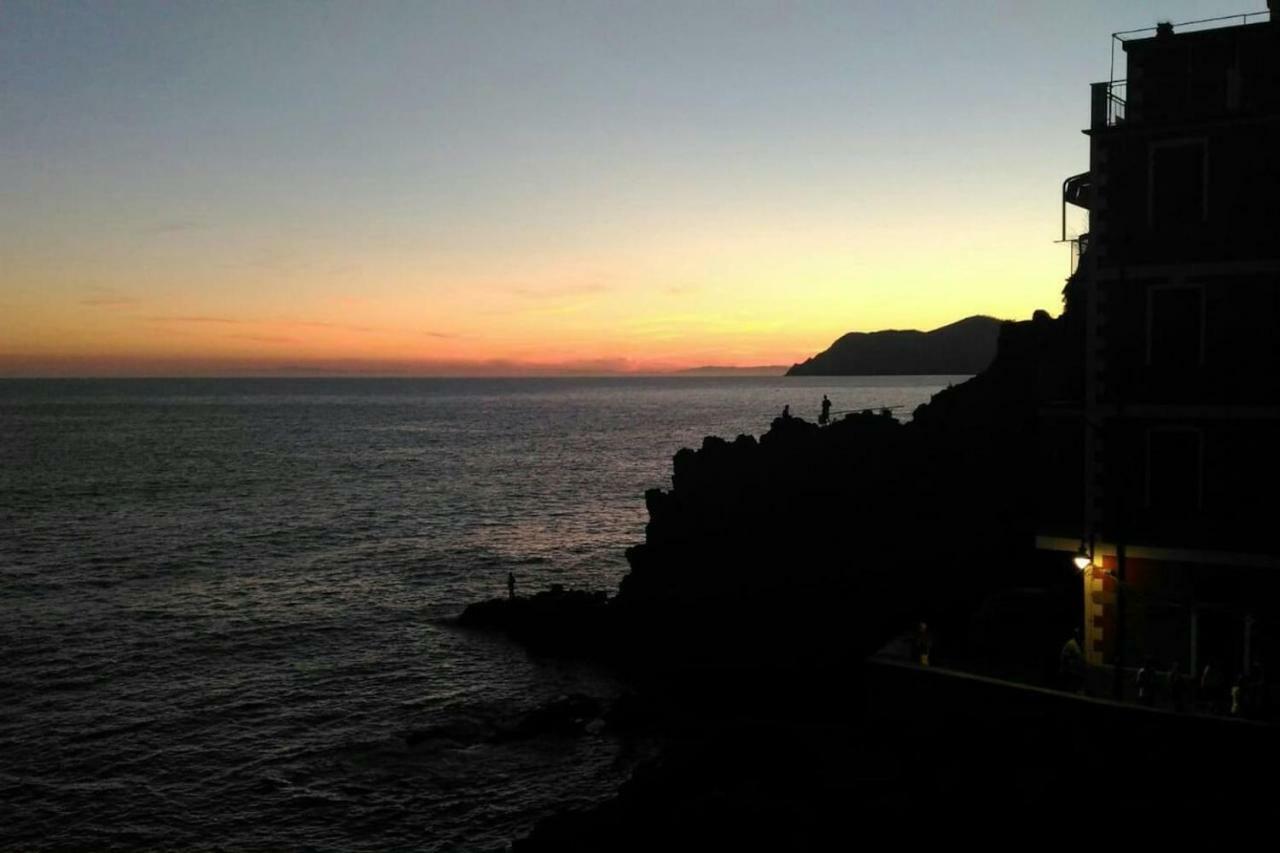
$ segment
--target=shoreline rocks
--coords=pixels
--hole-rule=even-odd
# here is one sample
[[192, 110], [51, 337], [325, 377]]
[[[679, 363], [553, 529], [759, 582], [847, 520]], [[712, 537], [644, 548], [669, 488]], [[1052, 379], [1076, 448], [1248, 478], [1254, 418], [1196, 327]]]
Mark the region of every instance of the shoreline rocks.
[[[630, 567], [615, 596], [556, 588], [536, 595], [471, 604], [458, 619], [460, 625], [501, 631], [537, 651], [600, 660], [641, 682], [649, 720], [671, 745], [664, 760], [642, 767], [614, 800], [591, 811], [546, 819], [515, 850], [622, 849], [647, 824], [679, 837], [723, 845], [756, 839], [755, 826], [779, 844], [840, 839], [844, 817], [806, 804], [837, 806], [845, 795], [869, 796], [870, 788], [845, 789], [845, 765], [829, 766], [827, 748], [864, 737], [863, 660], [906, 625], [923, 619], [960, 649], [971, 614], [987, 592], [1033, 574], [1034, 552], [1036, 410], [1044, 401], [1064, 395], [1076, 379], [1077, 324], [1038, 312], [1031, 322], [1002, 324], [996, 358], [983, 374], [938, 394], [903, 425], [886, 412], [854, 414], [821, 428], [800, 418], [777, 418], [763, 435], [704, 439], [700, 448], [675, 454], [671, 488], [647, 491], [645, 540], [625, 551]], [[909, 800], [890, 796], [888, 803], [905, 810]]]
[[533, 595], [493, 599], [468, 605], [455, 621], [462, 627], [499, 631], [537, 651], [576, 657], [590, 656], [595, 644], [609, 630], [606, 616], [609, 600], [607, 593], [568, 589], [557, 585]]

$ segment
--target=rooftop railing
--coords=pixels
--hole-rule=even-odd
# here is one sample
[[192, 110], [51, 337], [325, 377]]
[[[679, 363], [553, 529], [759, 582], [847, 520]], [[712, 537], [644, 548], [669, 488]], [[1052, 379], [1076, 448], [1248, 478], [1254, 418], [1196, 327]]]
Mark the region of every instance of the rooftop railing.
[[1243, 13], [1154, 26], [1116, 32], [1112, 33], [1110, 81], [1116, 83], [1115, 73], [1116, 46], [1132, 39], [1148, 37], [1158, 34], [1162, 27], [1170, 27], [1173, 32], [1184, 32], [1193, 27], [1192, 31], [1216, 28], [1220, 26], [1240, 24], [1244, 25], [1253, 22], [1258, 22], [1264, 18], [1270, 18], [1271, 12], [1267, 10], [1254, 12]]
[[1252, 22], [1256, 23], [1271, 17], [1271, 11], [1261, 11], [1222, 16], [1122, 31], [1112, 33], [1110, 74], [1107, 82], [1094, 84], [1091, 127], [1096, 128], [1113, 127], [1124, 123], [1126, 118], [1127, 80], [1115, 78], [1117, 45], [1123, 46], [1126, 41], [1160, 35], [1164, 30], [1173, 33], [1195, 32], [1230, 25], [1246, 25]]

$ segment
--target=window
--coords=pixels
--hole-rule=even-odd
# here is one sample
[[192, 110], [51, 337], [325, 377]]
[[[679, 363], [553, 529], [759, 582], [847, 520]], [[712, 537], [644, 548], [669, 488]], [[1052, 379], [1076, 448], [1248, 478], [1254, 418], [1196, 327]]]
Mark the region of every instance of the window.
[[1203, 456], [1202, 449], [1202, 436], [1200, 430], [1190, 427], [1158, 427], [1147, 431], [1147, 488], [1146, 503], [1149, 508], [1175, 514], [1191, 512], [1201, 507]]
[[1153, 286], [1148, 292], [1148, 334], [1147, 361], [1149, 365], [1176, 370], [1190, 370], [1203, 364], [1204, 310], [1204, 291], [1202, 285], [1178, 285]]
[[1241, 107], [1242, 97], [1243, 79], [1240, 67], [1237, 63], [1226, 70], [1226, 104], [1227, 110], [1232, 112], [1239, 111]]
[[1154, 143], [1150, 151], [1150, 168], [1149, 219], [1155, 230], [1168, 230], [1204, 222], [1207, 217], [1207, 165], [1206, 146], [1204, 140]]

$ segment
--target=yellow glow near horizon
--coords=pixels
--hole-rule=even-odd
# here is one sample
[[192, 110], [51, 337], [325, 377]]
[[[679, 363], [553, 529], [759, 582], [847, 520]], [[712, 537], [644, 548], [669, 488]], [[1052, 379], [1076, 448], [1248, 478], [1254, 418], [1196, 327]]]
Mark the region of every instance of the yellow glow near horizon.
[[183, 277], [181, 288], [169, 283], [180, 271], [160, 265], [95, 270], [33, 264], [9, 274], [20, 285], [6, 292], [0, 369], [12, 375], [30, 372], [212, 372], [306, 366], [433, 373], [503, 371], [557, 367], [575, 372], [658, 371], [706, 365], [742, 366], [795, 363], [821, 350], [846, 331], [891, 328], [933, 328], [975, 313], [1025, 319], [1036, 306], [1054, 309], [1064, 261], [1058, 247], [1020, 234], [1006, 242], [989, 233], [999, 250], [974, 242], [972, 233], [914, 249], [884, 236], [874, 250], [804, 241], [732, 239], [721, 245], [652, 246], [646, 264], [634, 253], [615, 259], [600, 254], [530, 260], [518, 276], [499, 266], [453, 265], [433, 269], [430, 257], [372, 257], [348, 268], [210, 269]]
[[1084, 168], [1089, 81], [1103, 71], [1116, 21], [1113, 5], [1093, 0], [1081, 8], [942, 5], [926, 10], [870, 2], [778, 10], [715, 3], [678, 6], [576, 4], [549, 16], [541, 4], [376, 4], [377, 15], [353, 6], [123, 6], [109, 10], [19, 3], [0, 28], [0, 75], [6, 90], [0, 133], [0, 375], [333, 372], [437, 374], [656, 371], [702, 366], [787, 365], [810, 357], [847, 331], [937, 327], [977, 313], [1012, 319], [1059, 307], [1067, 250], [1055, 244], [1061, 178]]

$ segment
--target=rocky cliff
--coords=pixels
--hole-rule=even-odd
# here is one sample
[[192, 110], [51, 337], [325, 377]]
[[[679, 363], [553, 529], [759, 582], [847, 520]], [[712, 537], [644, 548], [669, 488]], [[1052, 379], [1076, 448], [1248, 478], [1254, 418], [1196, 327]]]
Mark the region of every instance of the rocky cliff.
[[1033, 545], [1037, 409], [1044, 401], [1071, 395], [1079, 380], [1077, 331], [1071, 322], [1039, 312], [1031, 321], [1000, 324], [997, 356], [985, 372], [936, 395], [904, 425], [886, 413], [853, 414], [822, 428], [798, 418], [776, 419], [761, 437], [706, 438], [698, 450], [684, 449], [673, 458], [672, 488], [645, 494], [650, 517], [644, 542], [627, 550], [631, 570], [612, 599], [573, 599], [565, 592], [468, 608], [463, 624], [499, 626], [546, 650], [603, 656], [630, 666], [668, 671], [728, 667], [825, 667], [859, 659], [911, 619], [944, 619], [1025, 566]]
[[[988, 370], [938, 394], [904, 425], [886, 413], [859, 413], [820, 427], [796, 418], [777, 419], [759, 439], [744, 435], [730, 441], [712, 437], [675, 455], [671, 489], [648, 491], [646, 540], [627, 551], [631, 570], [612, 599], [561, 591], [468, 607], [463, 623], [503, 628], [537, 648], [609, 660], [637, 675], [643, 714], [620, 714], [619, 732], [638, 723], [662, 738], [662, 757], [642, 765], [614, 800], [542, 821], [514, 850], [645, 850], [676, 838], [698, 848], [828, 849], [847, 844], [853, 826], [898, 828], [928, 800], [929, 811], [961, 821], [998, 803], [1041, 821], [1086, 780], [1059, 772], [1080, 762], [1026, 759], [1043, 728], [1041, 716], [1007, 714], [1002, 704], [971, 709], [979, 725], [956, 726], [943, 757], [918, 735], [934, 719], [871, 713], [872, 699], [885, 691], [864, 659], [906, 625], [923, 619], [948, 640], [947, 655], [963, 645], [968, 619], [988, 590], [1029, 581], [1035, 520], [1038, 411], [1045, 402], [1079, 394], [1082, 344], [1079, 323], [1038, 312], [1030, 321], [1000, 325], [997, 354]], [[1072, 721], [1059, 732], [1068, 754], [1081, 728]], [[907, 709], [933, 701], [930, 693], [906, 697]], [[1030, 769], [1040, 787], [1028, 786], [1019, 771]]]

